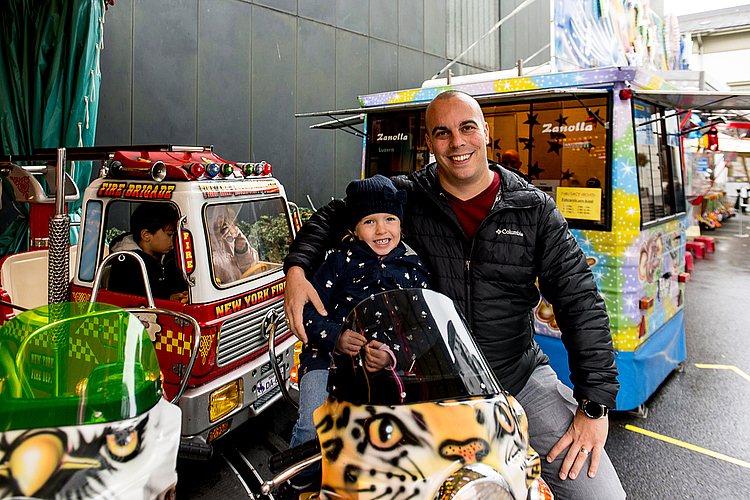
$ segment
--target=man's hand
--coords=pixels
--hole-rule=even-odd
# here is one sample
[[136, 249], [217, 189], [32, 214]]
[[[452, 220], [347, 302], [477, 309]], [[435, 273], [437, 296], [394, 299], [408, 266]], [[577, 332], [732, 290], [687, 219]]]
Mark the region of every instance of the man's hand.
[[321, 316], [327, 316], [327, 312], [319, 297], [317, 292], [310, 282], [306, 278], [304, 270], [298, 266], [293, 266], [287, 272], [286, 279], [284, 305], [284, 310], [290, 330], [304, 343], [308, 341], [305, 331], [303, 319], [303, 313], [304, 307], [307, 302], [311, 302]]
[[608, 433], [608, 417], [600, 419], [591, 419], [586, 416], [578, 409], [568, 430], [563, 436], [552, 448], [547, 457], [548, 462], [553, 462], [566, 447], [568, 451], [564, 459], [558, 476], [563, 480], [567, 478], [575, 479], [583, 467], [586, 460], [590, 454], [591, 459], [588, 471], [589, 477], [595, 477], [599, 464], [600, 458]]
[[185, 291], [173, 294], [170, 295], [170, 301], [180, 302], [183, 303], [187, 303], [188, 299], [188, 292], [186, 291]]
[[233, 225], [229, 230], [230, 237], [233, 241], [234, 245], [234, 249], [236, 253], [244, 253], [248, 248], [248, 242], [246, 236], [240, 231], [238, 227]]
[[366, 343], [365, 336], [350, 329], [347, 329], [339, 335], [336, 345], [336, 350], [341, 353], [353, 356], [358, 354], [360, 350]]

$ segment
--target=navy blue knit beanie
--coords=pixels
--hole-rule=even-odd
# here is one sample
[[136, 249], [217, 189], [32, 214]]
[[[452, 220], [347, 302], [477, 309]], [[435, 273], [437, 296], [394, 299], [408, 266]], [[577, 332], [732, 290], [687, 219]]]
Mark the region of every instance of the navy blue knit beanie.
[[403, 207], [406, 203], [407, 196], [405, 191], [396, 189], [391, 180], [381, 175], [376, 175], [372, 177], [350, 182], [346, 189], [346, 205], [350, 227], [354, 228], [361, 219], [369, 215], [377, 213], [386, 213], [394, 215], [403, 221]]

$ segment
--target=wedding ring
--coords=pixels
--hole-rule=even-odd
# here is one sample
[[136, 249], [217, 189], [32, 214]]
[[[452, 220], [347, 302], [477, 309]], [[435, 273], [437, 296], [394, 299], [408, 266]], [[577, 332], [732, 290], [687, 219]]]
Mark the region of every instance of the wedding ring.
[[583, 447], [581, 447], [580, 452], [586, 456], [588, 456], [589, 452], [588, 450], [587, 450]]

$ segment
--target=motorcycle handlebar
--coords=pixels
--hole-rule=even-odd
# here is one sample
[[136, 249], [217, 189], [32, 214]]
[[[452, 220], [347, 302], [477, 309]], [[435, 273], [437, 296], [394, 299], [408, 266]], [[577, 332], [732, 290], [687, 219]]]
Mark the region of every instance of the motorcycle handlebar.
[[321, 449], [318, 439], [315, 439], [290, 448], [285, 451], [274, 454], [269, 459], [269, 469], [274, 474], [278, 474], [290, 467], [321, 453]]

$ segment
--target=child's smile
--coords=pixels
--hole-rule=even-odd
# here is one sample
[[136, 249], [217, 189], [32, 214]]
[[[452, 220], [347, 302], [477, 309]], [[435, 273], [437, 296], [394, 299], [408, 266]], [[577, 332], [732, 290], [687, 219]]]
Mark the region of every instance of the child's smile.
[[401, 227], [401, 223], [399, 218], [391, 214], [385, 213], [375, 213], [367, 216], [360, 220], [354, 230], [354, 232], [358, 239], [366, 243], [378, 256], [384, 256], [391, 252], [400, 242]]

